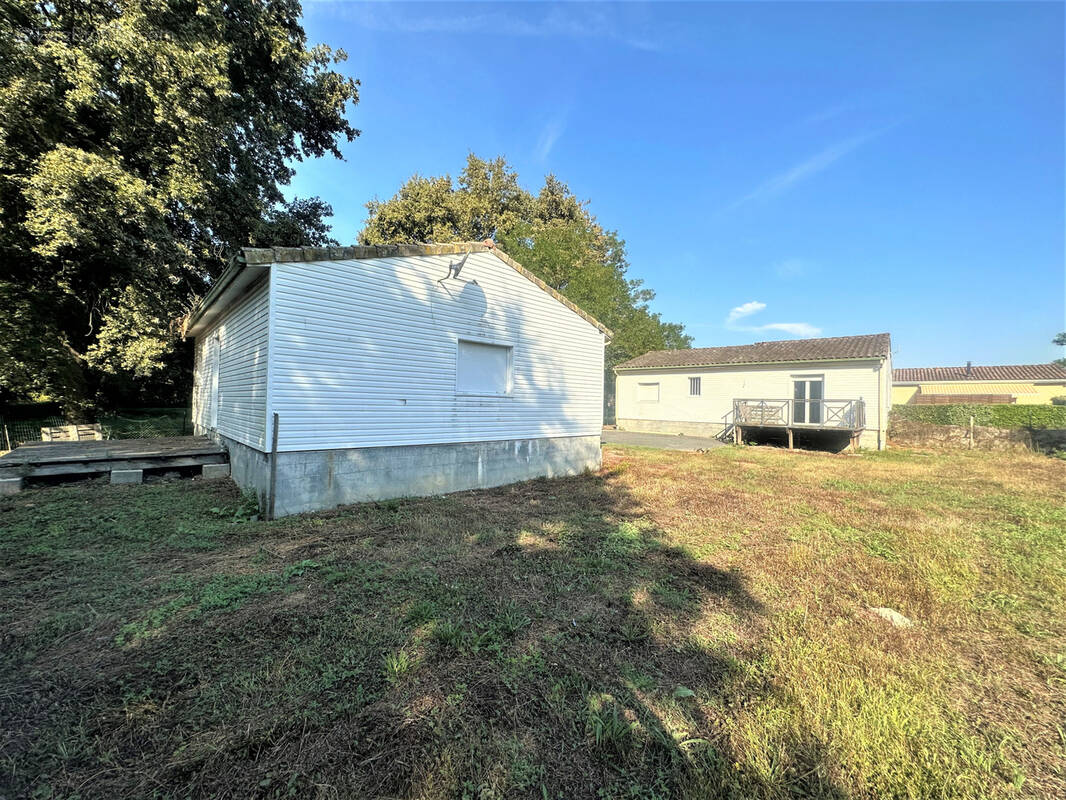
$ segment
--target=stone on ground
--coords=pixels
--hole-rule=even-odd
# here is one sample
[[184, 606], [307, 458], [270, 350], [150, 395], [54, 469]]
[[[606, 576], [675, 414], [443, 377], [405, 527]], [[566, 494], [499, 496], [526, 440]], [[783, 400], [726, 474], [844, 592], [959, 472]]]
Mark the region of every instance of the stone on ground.
[[914, 623], [910, 619], [893, 609], [885, 607], [871, 607], [867, 609], [873, 614], [889, 622], [894, 626], [903, 628], [912, 627]]

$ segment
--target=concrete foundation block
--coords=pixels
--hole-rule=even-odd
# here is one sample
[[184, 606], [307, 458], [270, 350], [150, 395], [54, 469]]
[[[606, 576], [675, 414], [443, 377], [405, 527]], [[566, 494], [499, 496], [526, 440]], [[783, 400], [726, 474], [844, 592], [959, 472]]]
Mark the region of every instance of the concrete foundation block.
[[19, 477], [15, 477], [13, 478], [0, 478], [0, 496], [7, 495], [12, 495], [21, 491], [23, 487], [23, 479]]
[[[410, 445], [277, 453], [275, 511], [277, 517], [360, 502], [401, 497], [433, 495], [471, 489], [486, 488], [534, 478], [572, 475], [599, 468], [601, 456], [600, 435], [525, 439], [444, 444]], [[233, 480], [244, 489], [255, 492], [265, 506], [269, 492], [270, 456], [225, 438]]]
[[143, 480], [143, 470], [137, 469], [127, 469], [125, 470], [112, 470], [110, 473], [110, 483], [115, 484], [140, 484]]
[[230, 464], [227, 463], [223, 464], [205, 464], [202, 468], [202, 478], [206, 480], [225, 478], [230, 476]]
[[471, 489], [487, 488], [534, 478], [572, 475], [600, 466], [600, 441], [596, 436], [364, 448], [279, 453], [275, 507], [276, 516], [330, 508], [350, 503], [409, 496], [426, 496]]

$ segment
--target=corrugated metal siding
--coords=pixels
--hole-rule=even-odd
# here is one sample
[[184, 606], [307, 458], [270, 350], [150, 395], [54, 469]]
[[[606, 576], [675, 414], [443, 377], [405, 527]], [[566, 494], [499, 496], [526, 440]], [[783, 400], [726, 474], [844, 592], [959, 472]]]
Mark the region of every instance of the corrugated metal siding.
[[924, 394], [955, 394], [970, 395], [993, 394], [1038, 394], [1035, 384], [1023, 383], [989, 383], [972, 381], [973, 382], [947, 383], [923, 383], [921, 387]]
[[[488, 252], [471, 254], [459, 278], [438, 282], [461, 256], [433, 256], [275, 264], [272, 269], [273, 313], [271, 404], [280, 417], [279, 449], [284, 451], [590, 435], [598, 435], [602, 424], [603, 335], [594, 327]], [[513, 393], [507, 397], [464, 396], [456, 393], [457, 349], [461, 337], [513, 346]]]
[[[953, 384], [921, 383], [921, 391], [925, 394], [978, 394], [982, 395], [995, 394], [1011, 394], [1017, 404], [1028, 405], [1038, 405], [1050, 403], [1053, 397], [1066, 395], [1066, 384], [1040, 384], [1020, 382], [962, 382]], [[912, 385], [901, 386], [897, 384], [893, 388], [893, 402], [897, 404], [906, 404], [912, 402], [919, 387]]]
[[216, 324], [197, 338], [195, 350], [193, 405], [193, 421], [200, 428], [210, 428], [209, 411], [211, 402], [210, 383], [212, 349], [209, 345], [210, 339], [217, 335], [219, 340], [220, 367], [218, 385], [219, 389], [218, 432], [239, 442], [266, 451], [266, 416], [269, 285], [264, 279], [222, 315]]

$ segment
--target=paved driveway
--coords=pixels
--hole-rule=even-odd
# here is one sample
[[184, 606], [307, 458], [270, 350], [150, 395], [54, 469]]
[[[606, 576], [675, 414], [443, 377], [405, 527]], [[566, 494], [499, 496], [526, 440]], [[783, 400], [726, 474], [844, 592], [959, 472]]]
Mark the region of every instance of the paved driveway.
[[605, 443], [642, 446], [663, 449], [687, 451], [705, 450], [726, 445], [721, 441], [714, 438], [661, 434], [613, 430], [605, 429], [602, 433], [601, 441]]

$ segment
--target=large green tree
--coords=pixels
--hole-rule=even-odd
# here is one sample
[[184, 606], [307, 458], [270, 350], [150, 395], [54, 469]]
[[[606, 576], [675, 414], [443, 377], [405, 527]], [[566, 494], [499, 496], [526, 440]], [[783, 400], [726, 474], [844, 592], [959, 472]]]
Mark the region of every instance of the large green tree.
[[286, 202], [281, 189], [292, 179], [294, 161], [331, 154], [340, 158], [339, 143], [359, 135], [345, 118], [346, 105], [358, 102], [357, 83], [332, 69], [345, 54], [307, 45], [297, 0], [2, 0], [0, 20], [0, 394], [19, 397], [48, 395], [75, 412], [141, 385], [178, 391], [184, 375], [173, 321], [224, 267], [227, 255], [244, 244], [327, 244], [329, 206], [316, 198]]
[[[689, 347], [691, 342], [680, 324], [665, 322], [647, 307], [655, 293], [627, 275], [628, 265], [624, 242], [615, 232], [604, 229], [581, 201], [557, 177], [549, 175], [536, 195], [521, 187], [517, 174], [502, 157], [487, 161], [471, 154], [457, 181], [448, 176], [426, 178], [417, 175], [408, 180], [390, 200], [368, 203], [369, 218], [359, 240], [364, 244], [411, 243], [494, 240], [502, 249], [547, 283], [611, 328], [615, 335], [606, 352], [607, 371], [616, 364], [650, 350]], [[609, 395], [614, 382], [608, 379]]]

